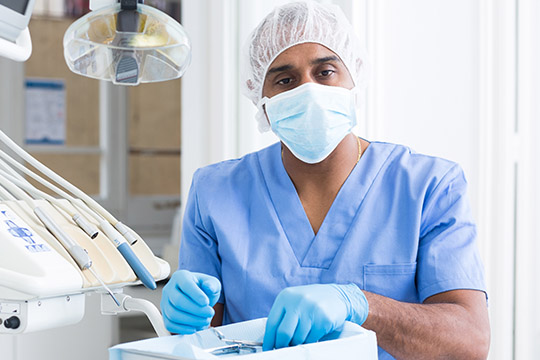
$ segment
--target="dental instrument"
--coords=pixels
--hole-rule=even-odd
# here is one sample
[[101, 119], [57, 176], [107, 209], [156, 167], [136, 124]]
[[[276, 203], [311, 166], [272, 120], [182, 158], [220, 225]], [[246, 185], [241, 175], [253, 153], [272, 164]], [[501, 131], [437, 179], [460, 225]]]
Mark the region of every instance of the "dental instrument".
[[213, 348], [205, 349], [205, 351], [213, 355], [225, 355], [229, 354], [236, 353], [240, 354], [244, 352], [250, 353], [254, 353], [258, 351], [255, 347], [248, 345], [233, 343], [235, 344], [230, 344], [223, 346]]
[[99, 275], [95, 272], [93, 268], [89, 267], [86, 269], [92, 273], [92, 274], [98, 281], [101, 285], [103, 287], [113, 300], [117, 306], [120, 306], [120, 303], [117, 298], [111, 290], [103, 281]]
[[219, 330], [213, 326], [212, 330], [220, 340], [226, 342], [226, 343], [243, 345], [250, 346], [262, 346], [263, 344], [262, 342], [239, 340], [227, 339], [225, 335]]
[[223, 355], [235, 353], [253, 353], [262, 351], [262, 342], [242, 340], [227, 339], [225, 335], [220, 331], [216, 327], [210, 328], [214, 334], [222, 341], [226, 343], [227, 345], [205, 349], [205, 351], [213, 355]]

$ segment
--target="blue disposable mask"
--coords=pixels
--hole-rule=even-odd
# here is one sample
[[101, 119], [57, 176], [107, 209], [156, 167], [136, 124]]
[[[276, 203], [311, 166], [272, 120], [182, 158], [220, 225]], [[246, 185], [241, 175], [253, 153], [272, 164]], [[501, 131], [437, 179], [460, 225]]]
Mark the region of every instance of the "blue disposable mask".
[[288, 91], [281, 93], [270, 98], [264, 97], [259, 104], [260, 109], [263, 105], [270, 123], [272, 130], [294, 155], [303, 162], [312, 164], [320, 162], [330, 155], [337, 146], [356, 124], [355, 99], [355, 91], [340, 87], [322, 85], [310, 82]]

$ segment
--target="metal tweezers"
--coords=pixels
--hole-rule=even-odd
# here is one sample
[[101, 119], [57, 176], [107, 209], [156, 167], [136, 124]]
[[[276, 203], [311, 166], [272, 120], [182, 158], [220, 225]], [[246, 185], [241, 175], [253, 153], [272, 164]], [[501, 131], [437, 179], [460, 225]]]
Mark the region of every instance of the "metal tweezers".
[[212, 328], [212, 330], [221, 341], [222, 341], [228, 344], [220, 347], [210, 348], [205, 350], [214, 355], [222, 355], [226, 354], [246, 352], [251, 353], [257, 352], [257, 348], [262, 346], [262, 342], [249, 341], [229, 339], [226, 338], [225, 335], [215, 328]]

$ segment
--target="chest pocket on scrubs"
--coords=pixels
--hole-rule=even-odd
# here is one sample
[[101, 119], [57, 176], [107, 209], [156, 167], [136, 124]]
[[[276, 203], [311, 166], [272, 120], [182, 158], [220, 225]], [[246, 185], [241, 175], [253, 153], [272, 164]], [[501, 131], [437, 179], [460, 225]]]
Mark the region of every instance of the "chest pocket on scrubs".
[[364, 265], [364, 284], [365, 290], [400, 301], [409, 302], [418, 302], [418, 294], [416, 286], [416, 263], [410, 263], [408, 264], [402, 264], [382, 265], [374, 264]]

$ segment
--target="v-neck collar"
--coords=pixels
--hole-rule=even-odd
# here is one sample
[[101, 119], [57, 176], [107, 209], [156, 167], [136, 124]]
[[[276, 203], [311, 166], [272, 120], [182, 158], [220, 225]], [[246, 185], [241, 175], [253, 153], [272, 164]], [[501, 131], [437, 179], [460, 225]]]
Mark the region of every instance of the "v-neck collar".
[[270, 197], [289, 243], [300, 266], [326, 269], [330, 267], [341, 245], [346, 238], [359, 210], [361, 204], [380, 169], [395, 146], [380, 146], [389, 144], [371, 143], [338, 192], [316, 235], [314, 233], [294, 185], [284, 167], [281, 156], [281, 147], [278, 143], [273, 145], [265, 151], [259, 152], [259, 161]]

